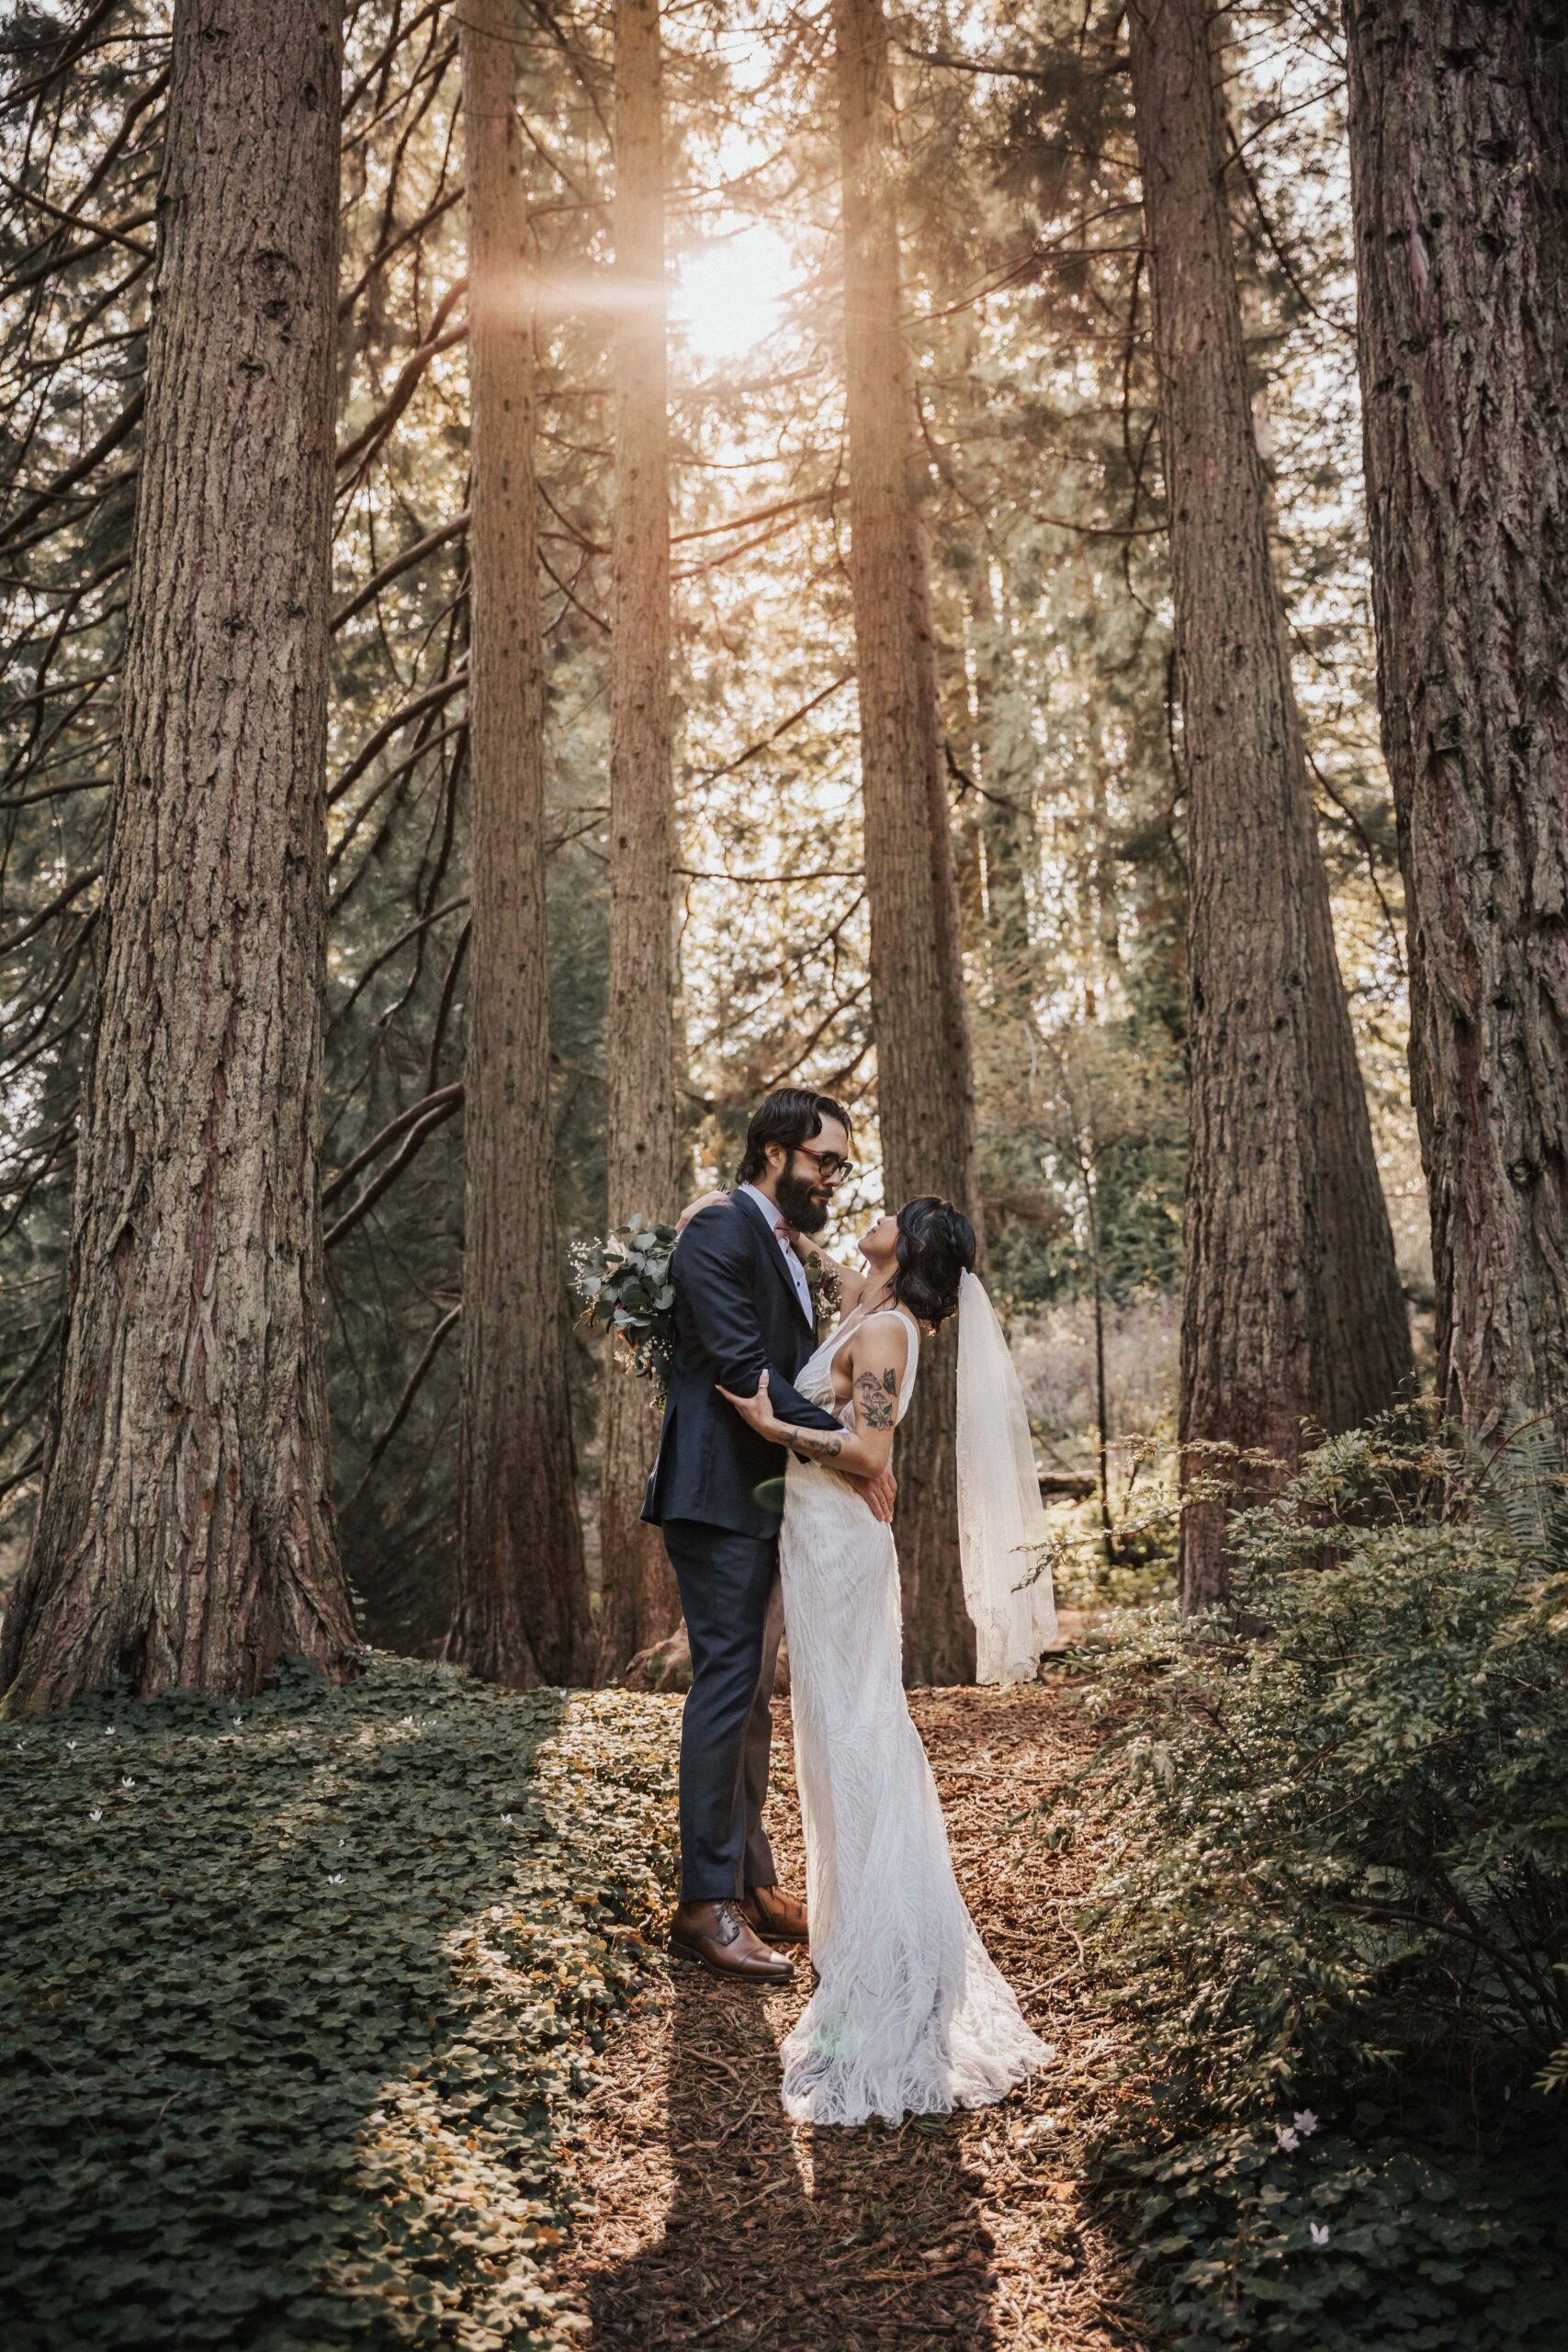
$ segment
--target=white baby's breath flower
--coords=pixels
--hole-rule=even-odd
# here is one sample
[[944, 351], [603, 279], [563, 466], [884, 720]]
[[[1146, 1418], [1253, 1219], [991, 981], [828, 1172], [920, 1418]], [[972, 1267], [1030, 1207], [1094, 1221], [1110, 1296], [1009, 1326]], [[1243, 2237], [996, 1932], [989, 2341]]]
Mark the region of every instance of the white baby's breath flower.
[[125, 1789], [131, 1789], [136, 1785], [134, 1778], [130, 1776], [122, 1776], [121, 1786]]
[[101, 1808], [95, 1808], [90, 1811], [89, 1819], [95, 1823], [100, 1822], [103, 1816]]
[[1292, 2123], [1295, 2130], [1303, 2138], [1312, 2136], [1319, 2128], [1319, 2119], [1312, 2109], [1293, 2113]]
[[78, 1743], [74, 1740], [66, 1740], [65, 1745], [68, 1751], [74, 1751]]
[[411, 1713], [405, 1715], [401, 1720], [403, 1726], [412, 1726], [415, 1723], [415, 1716]]
[[243, 1718], [239, 1715], [235, 1715], [231, 1718], [231, 1725], [236, 1729], [243, 1727]]
[[111, 1737], [115, 1736], [115, 1727], [112, 1724], [103, 1726], [103, 1736]]
[[328, 1885], [341, 1885], [344, 1882], [343, 1873], [328, 1873], [326, 1882]]
[[502, 1825], [509, 1826], [513, 1826], [513, 1815], [509, 1813], [503, 1813], [501, 1817]]
[[1320, 2249], [1327, 2246], [1330, 2240], [1330, 2225], [1313, 2222], [1309, 2224], [1312, 2245]]
[[1277, 2147], [1283, 2152], [1292, 2152], [1299, 2146], [1299, 2138], [1295, 2130], [1289, 2126], [1278, 2126], [1276, 2130]]
[[1055, 2120], [1054, 2116], [1046, 2115], [1033, 2119], [1013, 2132], [1014, 2145], [1028, 2146], [1038, 2139], [1054, 2132], [1055, 2128]]

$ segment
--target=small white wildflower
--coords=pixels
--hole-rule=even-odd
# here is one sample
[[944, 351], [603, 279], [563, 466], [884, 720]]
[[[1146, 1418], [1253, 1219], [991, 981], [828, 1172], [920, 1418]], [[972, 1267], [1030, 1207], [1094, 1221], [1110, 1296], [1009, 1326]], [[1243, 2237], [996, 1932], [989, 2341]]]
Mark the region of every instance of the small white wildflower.
[[234, 1715], [231, 1719], [232, 1726], [237, 1729], [243, 1727], [243, 1718], [238, 1715]]
[[122, 1788], [130, 1789], [136, 1785], [134, 1778], [130, 1776], [122, 1776], [121, 1784]]
[[66, 1740], [65, 1745], [68, 1751], [74, 1751], [78, 1743], [74, 1740]]
[[1319, 2128], [1319, 2119], [1312, 2109], [1293, 2113], [1292, 2123], [1296, 2132], [1303, 2138], [1312, 2136]]
[[103, 1726], [103, 1736], [111, 1737], [115, 1736], [115, 1727], [112, 1724]]
[[90, 1820], [95, 1823], [101, 1822], [103, 1815], [101, 1807], [90, 1810], [89, 1816]]
[[15, 1746], [17, 1752], [22, 1752], [26, 1746], [26, 1742], [19, 1739], [16, 1741]]
[[513, 1826], [513, 1815], [509, 1813], [504, 1813], [501, 1817], [502, 1825], [509, 1826]]
[[1032, 2120], [1013, 2133], [1013, 2138], [1015, 2145], [1027, 2146], [1038, 2139], [1054, 2132], [1055, 2128], [1055, 2117], [1045, 2115]]
[[344, 1882], [343, 1873], [328, 1873], [326, 1883], [330, 1885], [341, 1885]]
[[339, 1842], [339, 1850], [343, 1849], [346, 1845], [346, 1839], [340, 1838]]
[[372, 2125], [383, 2125], [387, 2120], [384, 2109], [378, 2109], [370, 2113], [367, 2120]]
[[1299, 2145], [1299, 2138], [1295, 2130], [1289, 2126], [1278, 2126], [1276, 2130], [1277, 2147], [1283, 2152], [1293, 2152]]
[[411, 1713], [404, 1716], [401, 1720], [403, 1726], [412, 1726], [415, 1724], [415, 1719], [414, 1715]]
[[1309, 2225], [1312, 2245], [1320, 2249], [1327, 2246], [1330, 2239], [1330, 2225], [1313, 2222]]
[[488, 1915], [491, 1920], [499, 1921], [504, 1917], [503, 1906], [496, 1905], [491, 1907]]

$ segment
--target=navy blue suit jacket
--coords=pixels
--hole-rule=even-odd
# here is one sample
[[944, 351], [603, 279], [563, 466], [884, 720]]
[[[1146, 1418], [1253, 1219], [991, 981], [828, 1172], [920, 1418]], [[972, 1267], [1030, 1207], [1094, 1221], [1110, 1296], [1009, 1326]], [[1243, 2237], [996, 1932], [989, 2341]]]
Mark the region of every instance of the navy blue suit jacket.
[[717, 1391], [720, 1385], [739, 1395], [752, 1396], [766, 1370], [773, 1410], [784, 1420], [812, 1429], [839, 1430], [842, 1425], [795, 1390], [793, 1380], [817, 1344], [774, 1233], [756, 1204], [739, 1194], [698, 1212], [681, 1235], [671, 1263], [676, 1344], [658, 1456], [649, 1478], [643, 1514], [646, 1521], [688, 1520], [761, 1538], [776, 1535], [782, 1512], [785, 1450], [758, 1436]]

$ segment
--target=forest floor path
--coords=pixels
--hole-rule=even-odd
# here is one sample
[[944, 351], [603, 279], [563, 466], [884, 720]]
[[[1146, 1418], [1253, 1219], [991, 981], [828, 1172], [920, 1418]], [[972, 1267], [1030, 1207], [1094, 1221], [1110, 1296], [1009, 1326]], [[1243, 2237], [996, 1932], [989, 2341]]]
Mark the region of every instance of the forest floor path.
[[[1084, 2175], [1084, 2142], [1109, 2116], [1114, 2041], [1089, 2001], [1069, 1913], [1093, 1857], [1046, 1849], [1042, 1810], [1094, 1742], [1072, 1690], [1035, 1687], [927, 1691], [911, 1696], [944, 1803], [959, 1879], [984, 1938], [1055, 2058], [1032, 2085], [998, 2108], [847, 2132], [793, 2124], [780, 2109], [778, 2047], [807, 1997], [808, 1970], [789, 1991], [764, 1995], [723, 1985], [694, 1971], [660, 1972], [606, 2051], [600, 2082], [571, 2124], [566, 2154], [584, 2202], [561, 2284], [582, 2302], [587, 2352], [654, 2352], [710, 2346], [714, 2352], [870, 2352], [870, 2347], [976, 2347], [977, 2352], [1145, 2352], [1135, 2297], [1116, 2239], [1097, 2217]], [[770, 1826], [784, 1883], [804, 1887], [787, 1704], [779, 1703]]]

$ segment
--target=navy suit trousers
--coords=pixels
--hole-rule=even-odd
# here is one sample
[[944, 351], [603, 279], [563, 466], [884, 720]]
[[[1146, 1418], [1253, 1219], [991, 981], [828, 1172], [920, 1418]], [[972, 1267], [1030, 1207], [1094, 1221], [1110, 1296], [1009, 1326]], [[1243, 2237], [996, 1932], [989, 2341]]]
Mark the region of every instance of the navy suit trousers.
[[774, 1885], [777, 1875], [761, 1816], [767, 1790], [772, 1732], [771, 1699], [783, 1621], [776, 1536], [757, 1537], [695, 1521], [666, 1519], [661, 1532], [677, 1580], [691, 1648], [693, 1678], [682, 1715], [680, 1781], [681, 1895], [683, 1902], [733, 1898], [750, 1887]]

